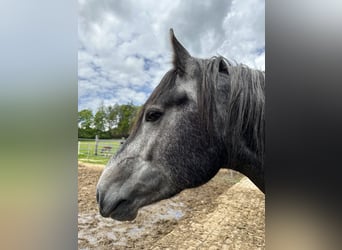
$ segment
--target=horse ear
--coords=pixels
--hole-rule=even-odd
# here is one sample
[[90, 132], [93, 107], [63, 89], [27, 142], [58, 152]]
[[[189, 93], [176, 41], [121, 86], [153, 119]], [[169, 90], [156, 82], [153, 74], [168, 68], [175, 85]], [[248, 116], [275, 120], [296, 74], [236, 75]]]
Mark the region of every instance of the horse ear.
[[174, 34], [172, 27], [170, 30], [170, 35], [173, 51], [173, 63], [174, 67], [178, 70], [180, 74], [183, 74], [185, 71], [185, 67], [187, 59], [191, 57], [191, 55], [189, 53], [181, 44], [176, 38]]
[[226, 63], [222, 58], [219, 63], [219, 72], [229, 75], [228, 68]]

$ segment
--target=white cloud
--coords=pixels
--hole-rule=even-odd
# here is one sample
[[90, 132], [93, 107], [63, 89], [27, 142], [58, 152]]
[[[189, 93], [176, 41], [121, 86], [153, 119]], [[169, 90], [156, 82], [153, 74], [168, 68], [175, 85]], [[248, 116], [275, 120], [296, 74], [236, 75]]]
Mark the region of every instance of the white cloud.
[[108, 104], [132, 102], [136, 104], [143, 104], [153, 89], [171, 66], [171, 47], [169, 41], [169, 28], [173, 27], [178, 38], [193, 56], [206, 58], [219, 54], [231, 59], [259, 69], [264, 69], [265, 60], [264, 23], [264, 1], [259, 0], [233, 1], [226, 0], [216, 1], [198, 1], [194, 0], [186, 1], [164, 1], [145, 0], [141, 1], [105, 0], [79, 0], [79, 109], [88, 108], [95, 110], [100, 103]]
[[[249, 0], [247, 1], [233, 1], [231, 12], [228, 14], [223, 22], [226, 38], [222, 45], [218, 50], [220, 54], [226, 53], [226, 56], [255, 68], [261, 69], [265, 69], [264, 62], [257, 53], [258, 50], [265, 48], [265, 6], [263, 1], [255, 0]], [[262, 52], [261, 56], [264, 57], [266, 53]]]

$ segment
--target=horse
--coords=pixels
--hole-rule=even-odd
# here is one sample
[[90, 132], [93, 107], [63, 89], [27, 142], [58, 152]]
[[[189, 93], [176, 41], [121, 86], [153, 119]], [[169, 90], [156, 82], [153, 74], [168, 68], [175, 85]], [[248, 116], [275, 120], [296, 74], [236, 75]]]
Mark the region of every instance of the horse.
[[185, 189], [197, 187], [204, 184], [214, 177], [220, 168], [229, 168], [244, 174], [263, 192], [265, 192], [263, 158], [264, 160], [265, 98], [265, 72], [250, 68], [243, 64], [233, 63], [220, 55], [207, 59], [193, 58], [177, 39], [172, 28], [170, 34], [173, 53], [173, 67], [163, 77], [139, 112], [129, 137], [114, 156], [109, 160], [100, 177], [97, 186], [96, 198], [99, 205], [99, 211], [102, 216], [121, 221], [130, 221], [136, 218], [139, 208], [173, 196]]

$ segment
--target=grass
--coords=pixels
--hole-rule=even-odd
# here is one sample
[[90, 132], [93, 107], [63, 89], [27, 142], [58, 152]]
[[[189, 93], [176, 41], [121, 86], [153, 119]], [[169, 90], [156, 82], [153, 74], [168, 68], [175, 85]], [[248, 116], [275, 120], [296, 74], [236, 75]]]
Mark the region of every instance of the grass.
[[82, 162], [97, 164], [106, 165], [112, 155], [116, 153], [120, 146], [120, 140], [105, 140], [101, 141], [101, 139], [98, 144], [97, 155], [95, 155], [95, 150], [96, 146], [95, 141], [79, 141], [79, 147], [78, 160]]

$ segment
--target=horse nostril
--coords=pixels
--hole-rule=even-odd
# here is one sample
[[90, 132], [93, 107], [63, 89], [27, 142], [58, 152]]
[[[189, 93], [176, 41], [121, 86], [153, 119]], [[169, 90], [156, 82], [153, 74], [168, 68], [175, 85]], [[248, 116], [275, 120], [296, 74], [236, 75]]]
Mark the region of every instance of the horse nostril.
[[99, 202], [99, 191], [97, 189], [96, 194], [96, 198], [98, 204]]
[[108, 216], [105, 212], [104, 214], [103, 207], [103, 199], [101, 199], [99, 190], [97, 190], [96, 193], [96, 199], [99, 206], [99, 210], [100, 214], [104, 217], [108, 217]]
[[108, 216], [104, 211], [104, 197], [102, 192], [102, 195], [101, 195], [99, 190], [97, 188], [96, 195], [96, 199], [97, 201], [100, 214], [104, 217], [108, 217]]
[[146, 161], [152, 161], [153, 159], [153, 157], [152, 152], [150, 152], [147, 154]]

